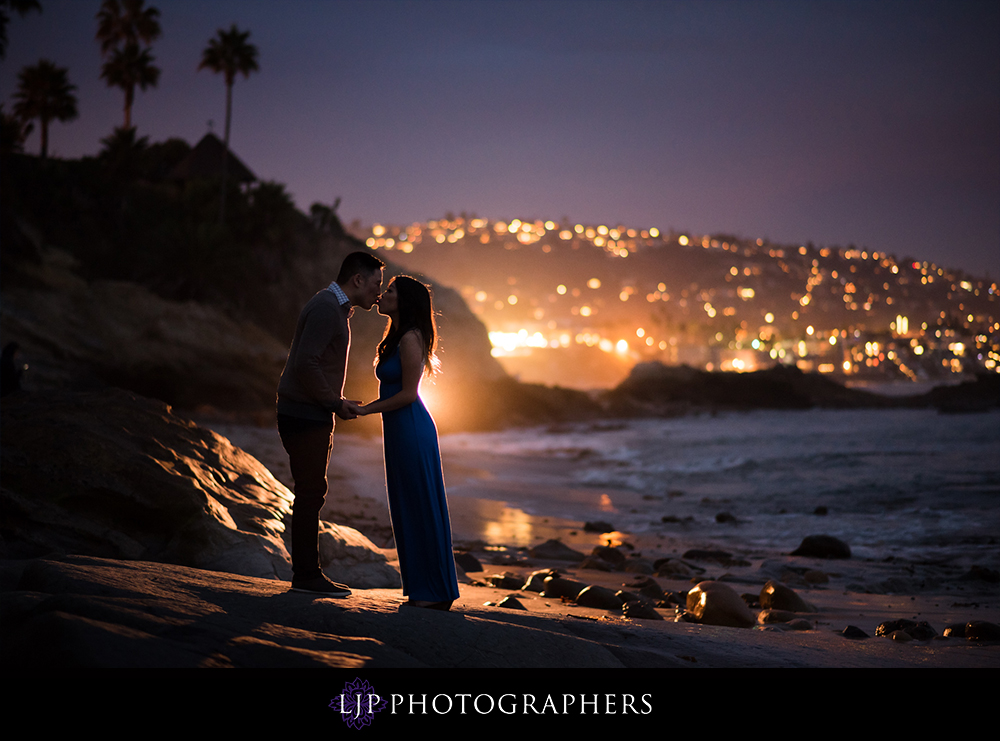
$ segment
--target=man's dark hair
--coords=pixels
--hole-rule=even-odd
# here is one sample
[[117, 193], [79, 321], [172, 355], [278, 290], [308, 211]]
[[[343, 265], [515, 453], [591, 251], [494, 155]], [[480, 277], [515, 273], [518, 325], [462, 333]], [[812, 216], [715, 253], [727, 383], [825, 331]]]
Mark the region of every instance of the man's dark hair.
[[383, 268], [385, 263], [381, 259], [370, 253], [362, 251], [357, 251], [351, 253], [345, 257], [336, 281], [338, 284], [345, 285], [355, 274], [361, 274], [366, 277]]

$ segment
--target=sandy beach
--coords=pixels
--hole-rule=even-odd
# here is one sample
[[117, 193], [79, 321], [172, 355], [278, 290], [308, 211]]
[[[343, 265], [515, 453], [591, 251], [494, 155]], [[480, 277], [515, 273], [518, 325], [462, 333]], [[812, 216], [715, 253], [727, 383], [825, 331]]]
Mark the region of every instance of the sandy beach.
[[[897, 667], [1000, 667], [1000, 644], [942, 637], [947, 627], [972, 621], [1000, 622], [1000, 584], [956, 575], [939, 564], [857, 558], [835, 560], [794, 556], [778, 552], [740, 552], [728, 549], [724, 538], [684, 538], [677, 535], [587, 532], [580, 522], [530, 514], [508, 502], [530, 500], [532, 493], [524, 490], [524, 480], [537, 480], [538, 498], [594, 496], [571, 485], [572, 458], [542, 459], [483, 452], [465, 452], [443, 440], [443, 454], [456, 549], [471, 554], [482, 564], [482, 571], [467, 571], [460, 579], [461, 596], [452, 612], [481, 615], [507, 596], [515, 596], [526, 614], [630, 625], [650, 641], [655, 635], [690, 640], [683, 662], [704, 666]], [[800, 620], [792, 630], [785, 624], [757, 625], [753, 630], [674, 622], [682, 607], [662, 603], [656, 610], [662, 621], [624, 618], [622, 612], [583, 606], [530, 591], [492, 586], [500, 574], [522, 581], [538, 570], [555, 568], [566, 578], [616, 591], [633, 587], [649, 576], [633, 571], [590, 568], [531, 555], [531, 549], [553, 539], [586, 555], [599, 545], [617, 545], [633, 565], [673, 559], [682, 573], [652, 577], [665, 593], [683, 594], [700, 581], [723, 582], [741, 595], [759, 595], [767, 580], [777, 580], [789, 586], [815, 610], [795, 615]], [[381, 466], [381, 439], [341, 433], [336, 436], [325, 517], [361, 531], [393, 558]], [[290, 486], [286, 459], [275, 432], [268, 429], [203, 421], [266, 464], [280, 481]], [[339, 603], [349, 610], [382, 609], [403, 600], [399, 590], [356, 590], [353, 596]], [[927, 623], [938, 636], [933, 640], [875, 637], [879, 625], [900, 619]], [[683, 557], [694, 549], [728, 551], [729, 560]], [[851, 640], [842, 634], [850, 625], [870, 637]], [[522, 611], [503, 610], [504, 615], [518, 615]]]

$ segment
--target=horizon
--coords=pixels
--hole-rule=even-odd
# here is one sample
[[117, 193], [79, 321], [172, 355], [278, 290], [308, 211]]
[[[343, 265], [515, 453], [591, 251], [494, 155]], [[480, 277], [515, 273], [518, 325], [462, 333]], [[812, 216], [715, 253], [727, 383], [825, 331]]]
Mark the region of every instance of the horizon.
[[[196, 69], [201, 51], [217, 30], [235, 23], [259, 49], [260, 72], [235, 80], [231, 148], [259, 178], [284, 183], [301, 210], [342, 197], [341, 221], [404, 225], [464, 211], [494, 220], [535, 218], [702, 234], [729, 234], [779, 243], [866, 248], [994, 278], [1000, 276], [1000, 62], [991, 48], [1000, 26], [1000, 7], [993, 3], [730, 2], [527, 2], [346, 2], [277, 4], [164, 0], [146, 4], [161, 10], [162, 37], [151, 45], [161, 75], [159, 87], [136, 93], [132, 124], [153, 142], [177, 136], [194, 145], [211, 128], [222, 138], [225, 87], [220, 76]], [[51, 156], [71, 158], [97, 154], [101, 139], [121, 124], [122, 93], [99, 80], [101, 57], [94, 36], [99, 2], [42, 1], [42, 12], [11, 18], [0, 80], [3, 102], [9, 112], [18, 70], [43, 56], [68, 69], [79, 102], [80, 118], [50, 126]], [[37, 154], [37, 126], [24, 151]]]

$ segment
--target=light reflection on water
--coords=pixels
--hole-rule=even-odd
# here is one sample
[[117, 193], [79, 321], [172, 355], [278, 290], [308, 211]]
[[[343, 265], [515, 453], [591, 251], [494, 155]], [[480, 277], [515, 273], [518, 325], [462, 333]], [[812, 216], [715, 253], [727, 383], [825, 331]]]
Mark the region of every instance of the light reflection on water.
[[[813, 410], [805, 412], [757, 412], [658, 420], [635, 420], [612, 426], [573, 425], [441, 438], [443, 452], [457, 451], [489, 461], [498, 478], [487, 486], [467, 487], [466, 496], [494, 497], [520, 516], [491, 514], [488, 531], [512, 543], [531, 545], [540, 541], [538, 516], [558, 517], [578, 526], [588, 519], [611, 519], [620, 530], [717, 539], [734, 545], [784, 550], [794, 549], [803, 536], [820, 532], [844, 538], [861, 554], [871, 557], [908, 553], [925, 557], [963, 553], [996, 553], [1000, 534], [1000, 414], [941, 415], [932, 410]], [[714, 517], [729, 511], [739, 522], [722, 527]], [[826, 517], [815, 514], [818, 507], [828, 508]]]

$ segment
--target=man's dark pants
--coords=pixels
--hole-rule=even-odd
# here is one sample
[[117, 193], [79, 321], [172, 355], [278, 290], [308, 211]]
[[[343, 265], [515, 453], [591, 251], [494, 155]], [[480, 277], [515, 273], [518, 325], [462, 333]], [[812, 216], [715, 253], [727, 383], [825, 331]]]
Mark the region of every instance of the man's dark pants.
[[327, 490], [327, 473], [332, 447], [333, 423], [310, 420], [278, 414], [277, 422], [280, 438], [288, 454], [291, 472], [294, 482], [294, 498], [292, 508], [291, 547], [292, 567], [295, 580], [308, 580], [322, 576], [318, 553], [319, 514], [324, 503]]

